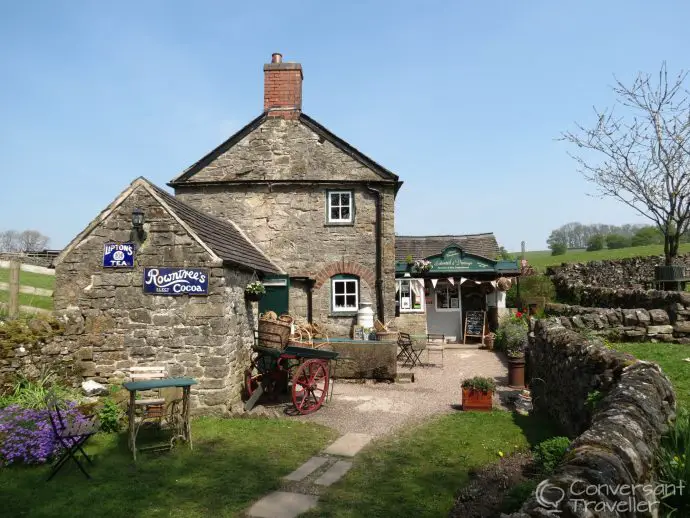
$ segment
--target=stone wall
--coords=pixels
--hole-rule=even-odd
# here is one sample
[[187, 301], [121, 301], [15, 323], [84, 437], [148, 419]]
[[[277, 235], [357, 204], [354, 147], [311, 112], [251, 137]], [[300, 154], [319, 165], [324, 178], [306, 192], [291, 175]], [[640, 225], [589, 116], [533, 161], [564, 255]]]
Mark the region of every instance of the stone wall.
[[[251, 278], [251, 273], [224, 268], [142, 187], [138, 187], [121, 205], [68, 253], [56, 268], [55, 313], [65, 324], [64, 346], [76, 362], [82, 376], [101, 382], [120, 382], [128, 368], [137, 365], [166, 365], [170, 376], [192, 376], [200, 382], [191, 390], [194, 411], [223, 413], [239, 398], [244, 370], [248, 364], [252, 342], [256, 307], [244, 301], [244, 288]], [[206, 267], [209, 273], [209, 296], [156, 296], [143, 293], [143, 267]], [[103, 244], [108, 241], [128, 241], [131, 225], [131, 212], [136, 207], [142, 208], [146, 215], [147, 238], [137, 251], [134, 268], [113, 270], [102, 268]]]
[[660, 309], [647, 310], [643, 308], [631, 309], [595, 308], [551, 303], [545, 305], [545, 314], [558, 320], [564, 327], [580, 332], [584, 330], [614, 341], [639, 342], [645, 342], [690, 343], [690, 307], [677, 304], [670, 306], [668, 310]]
[[427, 317], [426, 312], [422, 313], [401, 313], [400, 316], [396, 317], [391, 324], [390, 327], [400, 331], [408, 333], [414, 336], [422, 336], [427, 334]]
[[[555, 267], [548, 267], [546, 273], [554, 284], [558, 300], [565, 303], [593, 307], [609, 307], [657, 309], [679, 302], [685, 304], [690, 303], [690, 295], [685, 295], [681, 292], [644, 289], [646, 284], [654, 279], [654, 267], [664, 263], [664, 256], [649, 256], [606, 261], [594, 261], [587, 263], [570, 263]], [[678, 263], [690, 265], [690, 253], [678, 257]]]
[[[557, 503], [556, 508], [541, 506], [535, 495], [526, 501], [520, 512], [512, 514], [510, 518], [543, 517], [560, 510], [559, 516], [586, 517], [596, 515], [576, 505], [575, 498], [584, 498], [573, 493], [589, 487], [634, 487], [634, 497], [638, 503], [646, 503], [652, 508], [653, 495], [643, 493], [642, 487], [634, 484], [646, 484], [652, 480], [655, 449], [668, 423], [675, 415], [675, 396], [670, 382], [657, 365], [640, 361], [629, 355], [609, 350], [567, 329], [551, 318], [536, 323], [530, 346], [529, 368], [534, 407], [558, 421], [574, 440], [563, 462], [542, 486], [542, 499]], [[603, 490], [585, 497], [592, 502], [600, 502], [604, 505], [618, 505], [618, 513], [601, 513], [595, 516], [640, 517], [654, 514], [629, 509], [629, 495]], [[597, 391], [603, 396], [594, 408], [587, 404], [588, 397]]]
[[[372, 302], [376, 311], [375, 277], [376, 273], [376, 195], [366, 187], [370, 181], [383, 193], [383, 248], [382, 253], [385, 320], [393, 318], [395, 307], [395, 275], [394, 182], [382, 183], [383, 179], [370, 169], [318, 135], [299, 121], [269, 119], [228, 150], [217, 157], [188, 179], [186, 185], [176, 186], [176, 195], [184, 201], [207, 213], [233, 221], [278, 265], [292, 277], [308, 277], [317, 281], [313, 294], [313, 321], [326, 325], [332, 336], [349, 336], [354, 315], [334, 315], [331, 311], [330, 282], [318, 282], [321, 274], [339, 264], [350, 264], [348, 271], [364, 280], [361, 284], [360, 301]], [[328, 189], [354, 190], [355, 216], [352, 225], [329, 225], [326, 221], [326, 195]], [[299, 318], [306, 318], [306, 292], [299, 293], [297, 287], [290, 292], [290, 312]], [[219, 185], [207, 185], [202, 182], [232, 182]]]
[[[655, 279], [654, 270], [655, 266], [663, 265], [665, 260], [663, 256], [652, 256], [636, 257], [614, 260], [593, 261], [585, 263], [565, 263], [560, 266], [547, 267], [546, 274], [550, 276], [562, 276], [567, 278], [570, 284], [579, 283], [590, 286], [600, 286], [610, 288], [642, 288], [644, 284]], [[690, 266], [690, 254], [685, 254], [677, 257], [676, 263]]]

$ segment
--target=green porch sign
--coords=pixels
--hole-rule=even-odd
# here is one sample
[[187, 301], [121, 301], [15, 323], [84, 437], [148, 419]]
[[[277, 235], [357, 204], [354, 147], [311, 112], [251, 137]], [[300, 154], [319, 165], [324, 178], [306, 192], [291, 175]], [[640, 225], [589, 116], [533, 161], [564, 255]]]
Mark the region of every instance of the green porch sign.
[[484, 270], [490, 272], [495, 270], [495, 262], [487, 259], [465, 253], [462, 249], [455, 247], [448, 247], [440, 254], [436, 256], [432, 256], [428, 258], [431, 263], [431, 272], [443, 272], [480, 271]]

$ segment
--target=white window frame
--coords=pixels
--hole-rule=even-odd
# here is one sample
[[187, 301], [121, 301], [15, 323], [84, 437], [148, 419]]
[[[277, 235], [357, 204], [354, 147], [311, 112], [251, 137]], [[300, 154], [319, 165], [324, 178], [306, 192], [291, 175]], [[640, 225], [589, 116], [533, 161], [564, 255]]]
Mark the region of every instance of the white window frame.
[[440, 287], [440, 289], [447, 290], [449, 286], [446, 283], [450, 284], [450, 282], [446, 281], [442, 283], [439, 281], [434, 289], [434, 307], [437, 312], [459, 312], [462, 310], [461, 293], [461, 289], [460, 285], [456, 282], [455, 287], [457, 287], [458, 297], [458, 308], [444, 308], [438, 306], [438, 299], [437, 295]]
[[[359, 308], [359, 279], [350, 277], [346, 278], [331, 278], [331, 289], [332, 295], [331, 299], [332, 305], [332, 313], [350, 313], [357, 312]], [[345, 302], [347, 305], [347, 297], [354, 294], [348, 291], [348, 283], [354, 284], [354, 290], [355, 302], [354, 306], [336, 307], [336, 283], [345, 283], [345, 289], [343, 295], [345, 298]]]
[[[326, 220], [329, 223], [338, 223], [336, 224], [352, 223], [354, 216], [354, 192], [350, 190], [327, 190], [326, 211], [327, 209]], [[332, 218], [331, 214], [332, 204], [332, 195], [337, 195], [347, 194], [349, 197], [349, 218]], [[340, 208], [345, 207], [345, 205], [338, 204], [337, 207]]]
[[[426, 308], [425, 293], [425, 285], [423, 279], [407, 278], [403, 278], [401, 279], [397, 279], [397, 288], [399, 296], [400, 308], [399, 306], [400, 313], [424, 313]], [[402, 283], [410, 283], [410, 294], [412, 291], [412, 282], [416, 283], [420, 285], [421, 295], [421, 309], [409, 308], [411, 309], [404, 309], [402, 306]]]

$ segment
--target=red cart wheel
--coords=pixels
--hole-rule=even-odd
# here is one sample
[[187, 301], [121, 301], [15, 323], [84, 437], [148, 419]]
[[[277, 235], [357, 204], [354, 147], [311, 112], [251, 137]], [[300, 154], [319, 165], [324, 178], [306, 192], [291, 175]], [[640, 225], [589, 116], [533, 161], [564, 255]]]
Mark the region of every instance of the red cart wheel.
[[316, 359], [310, 359], [300, 365], [292, 379], [292, 395], [294, 406], [300, 414], [308, 414], [317, 410], [322, 406], [328, 391], [329, 383], [329, 371], [327, 361]]
[[244, 377], [244, 382], [247, 398], [249, 398], [257, 388], [262, 381], [263, 375], [254, 368], [250, 368], [245, 370]]

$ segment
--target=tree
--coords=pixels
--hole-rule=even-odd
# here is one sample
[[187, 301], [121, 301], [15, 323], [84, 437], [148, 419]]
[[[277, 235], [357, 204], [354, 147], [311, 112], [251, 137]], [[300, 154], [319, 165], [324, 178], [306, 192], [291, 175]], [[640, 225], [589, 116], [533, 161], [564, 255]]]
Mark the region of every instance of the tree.
[[664, 235], [664, 251], [666, 264], [672, 264], [677, 255], [680, 236], [687, 231], [690, 221], [690, 103], [683, 85], [688, 73], [683, 71], [674, 79], [669, 80], [666, 65], [662, 63], [657, 83], [650, 74], [639, 73], [629, 88], [617, 79], [613, 90], [618, 98], [618, 108], [623, 111], [620, 116], [614, 109], [594, 110], [598, 122], [589, 129], [579, 124], [576, 131], [563, 133], [563, 139], [578, 146], [578, 154], [570, 154], [577, 162], [584, 177], [597, 186], [600, 195], [617, 199], [653, 222]]
[[605, 239], [606, 241], [606, 245], [608, 249], [617, 249], [629, 247], [631, 246], [631, 238], [622, 234], [614, 233], [607, 235]]
[[13, 253], [39, 251], [45, 249], [49, 241], [48, 237], [35, 230], [26, 230], [20, 233], [14, 230], [9, 230], [0, 233], [0, 252], [9, 252]]
[[514, 260], [514, 257], [507, 251], [505, 247], [501, 246], [499, 246], [499, 248], [498, 259], [503, 260]]
[[552, 250], [551, 256], [564, 255], [567, 251], [567, 247], [565, 243], [561, 242], [554, 242], [550, 244], [551, 252]]
[[593, 251], [602, 250], [604, 246], [604, 236], [600, 234], [597, 234], [590, 237], [587, 243], [586, 251]]
[[637, 230], [633, 236], [631, 242], [631, 246], [643, 246], [663, 243], [664, 239], [663, 234], [659, 230], [659, 229], [653, 226], [646, 226]]

